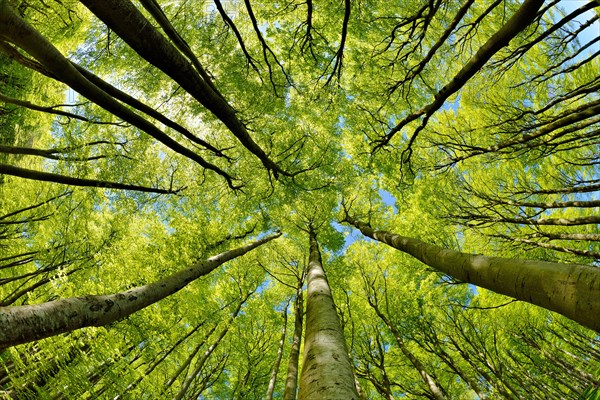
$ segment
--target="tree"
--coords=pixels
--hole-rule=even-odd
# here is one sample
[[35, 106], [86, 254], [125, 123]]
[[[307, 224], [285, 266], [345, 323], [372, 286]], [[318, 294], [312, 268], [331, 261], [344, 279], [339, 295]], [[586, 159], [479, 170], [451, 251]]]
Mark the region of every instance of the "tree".
[[306, 329], [302, 371], [298, 398], [302, 400], [318, 397], [324, 398], [357, 399], [358, 395], [355, 388], [352, 368], [344, 340], [343, 331], [339, 321], [325, 272], [323, 268], [319, 249], [314, 228], [310, 226], [308, 231], [310, 244], [310, 250], [307, 279]]
[[0, 398], [143, 398], [161, 396], [180, 398], [356, 398], [571, 398], [598, 393], [600, 289], [598, 211], [599, 51], [597, 2], [511, 1], [408, 1], [395, 4], [351, 0], [314, 2], [217, 1], [91, 0], [76, 1], [0, 0], [0, 349]]
[[358, 221], [347, 215], [345, 220], [359, 229], [365, 235], [411, 255], [428, 265], [458, 280], [469, 283], [524, 301], [558, 312], [596, 331], [600, 330], [600, 323], [596, 316], [600, 310], [600, 299], [595, 295], [600, 289], [595, 280], [598, 272], [596, 268], [586, 265], [553, 263], [533, 260], [523, 260], [468, 254], [433, 246], [418, 240], [383, 231], [376, 231], [364, 222]]
[[4, 330], [0, 342], [3, 347], [30, 341], [88, 326], [102, 326], [123, 318], [168, 296], [184, 288], [187, 284], [212, 271], [223, 263], [241, 255], [279, 236], [273, 235], [239, 248], [222, 253], [155, 282], [126, 291], [108, 295], [89, 296], [64, 299], [44, 303], [40, 305], [23, 305], [2, 309], [2, 324], [12, 328]]

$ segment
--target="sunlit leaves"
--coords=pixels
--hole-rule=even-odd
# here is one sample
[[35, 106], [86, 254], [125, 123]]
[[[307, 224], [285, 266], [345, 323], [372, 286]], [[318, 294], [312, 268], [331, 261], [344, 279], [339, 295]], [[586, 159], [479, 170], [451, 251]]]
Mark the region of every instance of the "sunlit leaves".
[[[432, 394], [411, 353], [450, 398], [493, 397], [570, 398], [597, 382], [598, 344], [593, 334], [547, 312], [451, 280], [406, 257], [365, 240], [342, 224], [344, 207], [371, 224], [447, 248], [500, 256], [592, 263], [598, 260], [598, 223], [540, 224], [540, 220], [583, 221], [598, 214], [598, 60], [583, 49], [578, 19], [557, 27], [563, 16], [555, 5], [502, 49], [432, 115], [414, 143], [410, 163], [402, 152], [421, 120], [410, 122], [388, 145], [374, 152], [375, 143], [408, 115], [424, 108], [516, 11], [523, 2], [407, 1], [398, 3], [342, 1], [251, 2], [253, 22], [245, 2], [222, 1], [228, 23], [210, 1], [160, 1], [164, 13], [263, 152], [292, 176], [270, 172], [217, 118], [175, 82], [146, 61], [78, 2], [13, 2], [18, 13], [69, 58], [217, 149], [211, 150], [147, 114], [134, 110], [170, 137], [232, 175], [239, 190], [232, 190], [223, 179], [160, 143], [27, 64], [9, 60], [5, 47], [0, 60], [2, 94], [77, 114], [85, 120], [25, 110], [5, 103], [0, 110], [0, 144], [57, 151], [58, 159], [0, 153], [0, 162], [75, 177], [120, 182], [181, 191], [168, 196], [91, 188], [74, 188], [0, 176], [0, 302], [4, 305], [33, 304], [64, 297], [109, 293], [154, 281], [197, 261], [279, 228], [284, 236], [256, 253], [228, 264], [161, 302], [106, 328], [92, 328], [0, 353], [10, 376], [0, 374], [0, 387], [17, 390], [20, 397], [141, 398], [175, 396], [190, 377], [189, 397], [262, 398], [274, 359], [285, 306], [290, 310], [307, 258], [307, 228], [317, 228], [327, 273], [366, 397], [421, 397]], [[227, 334], [201, 366], [200, 357], [227, 326]], [[227, 322], [246, 295], [253, 291], [232, 322]], [[139, 7], [159, 33], [158, 22]], [[375, 310], [377, 305], [393, 330]], [[289, 336], [283, 358], [289, 354]], [[199, 364], [199, 375], [190, 375]]]

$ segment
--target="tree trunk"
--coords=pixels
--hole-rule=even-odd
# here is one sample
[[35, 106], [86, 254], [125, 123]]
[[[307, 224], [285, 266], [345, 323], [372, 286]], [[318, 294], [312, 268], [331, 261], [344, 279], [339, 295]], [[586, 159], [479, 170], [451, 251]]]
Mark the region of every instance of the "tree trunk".
[[102, 326], [117, 321], [170, 295], [177, 292], [196, 279], [207, 274], [225, 262], [240, 256], [265, 243], [280, 236], [279, 232], [244, 246], [224, 252], [200, 262], [153, 283], [110, 295], [92, 295], [58, 300], [40, 304], [8, 307], [0, 307], [0, 349], [6, 347], [28, 342], [89, 326]]
[[300, 280], [299, 279], [294, 309], [295, 317], [293, 342], [290, 351], [287, 375], [284, 391], [283, 400], [295, 400], [296, 398], [297, 387], [300, 346], [301, 346], [303, 325], [304, 309], [302, 289], [304, 278], [304, 274]]
[[268, 386], [266, 395], [264, 400], [272, 400], [278, 373], [282, 358], [283, 354], [283, 350], [285, 345], [285, 341], [287, 329], [287, 308], [289, 305], [289, 301], [285, 307], [282, 314], [283, 320], [283, 326], [277, 355], [272, 371]]
[[[535, 20], [544, 0], [525, 0], [521, 6], [509, 20], [483, 44], [471, 58], [451, 80], [435, 94], [433, 102], [425, 106], [418, 111], [408, 115], [386, 134], [382, 140], [383, 144], [387, 144], [395, 134], [399, 132], [411, 122], [424, 115], [428, 118], [435, 112], [442, 107], [449, 97], [461, 89], [492, 57]], [[409, 140], [407, 149], [411, 149], [411, 146], [417, 135], [419, 130], [417, 130]]]
[[234, 109], [223, 97], [212, 84], [204, 80], [202, 74], [198, 74], [191, 63], [158, 31], [129, 0], [82, 0], [83, 4], [95, 15], [100, 19], [143, 58], [169, 76], [193, 97], [224, 123], [227, 127], [246, 148], [259, 158], [265, 167], [277, 174], [290, 175], [279, 167], [252, 138], [245, 126], [238, 118]]
[[330, 288], [322, 264], [315, 232], [311, 229], [309, 233], [310, 239], [310, 252], [307, 279], [307, 300], [305, 345], [300, 383], [299, 400], [325, 399], [357, 400], [358, 396], [355, 385], [351, 362], [345, 345], [343, 333], [333, 300]]
[[442, 389], [433, 375], [428, 372], [425, 366], [413, 353], [408, 347], [402, 337], [401, 333], [381, 310], [380, 310], [376, 296], [376, 290], [371, 284], [371, 288], [367, 288], [368, 292], [367, 301], [371, 307], [388, 328], [393, 335], [399, 348], [404, 356], [409, 360], [411, 364], [418, 372], [432, 396], [436, 400], [446, 400], [446, 397]]
[[103, 188], [121, 190], [129, 190], [149, 193], [168, 194], [174, 194], [180, 191], [178, 190], [164, 189], [147, 187], [93, 179], [78, 178], [52, 173], [45, 172], [22, 168], [6, 164], [0, 163], [0, 174], [11, 175], [26, 179], [44, 182], [52, 182], [71, 186]]
[[[163, 392], [174, 384], [179, 376], [187, 369], [194, 359], [198, 353], [206, 343], [210, 337], [218, 327], [219, 323], [218, 321], [203, 337], [201, 341], [196, 345], [192, 351], [188, 353], [186, 359], [180, 363], [177, 369], [173, 375], [169, 379], [163, 387]], [[229, 321], [225, 325], [230, 324], [234, 317], [231, 317]], [[237, 315], [238, 310], [237, 312], [233, 315]]]
[[184, 336], [182, 337], [165, 352], [158, 358], [147, 368], [145, 369], [144, 373], [137, 378], [132, 382], [116, 396], [115, 396], [113, 400], [119, 400], [130, 391], [136, 388], [143, 379], [147, 377], [178, 347], [187, 339], [199, 330], [207, 321], [202, 321], [193, 329]]
[[557, 312], [589, 328], [600, 332], [600, 268], [584, 265], [494, 257], [464, 253], [446, 249], [411, 238], [384, 231], [376, 231], [365, 223], [347, 216], [345, 220], [356, 227], [365, 235], [411, 255], [429, 266], [460, 280]]
[[58, 80], [66, 84], [79, 93], [104, 109], [148, 134], [174, 151], [194, 161], [203, 167], [217, 173], [227, 180], [230, 187], [235, 188], [232, 183], [232, 177], [216, 166], [206, 161], [198, 154], [184, 146], [150, 122], [116, 100], [82, 75], [80, 71], [37, 31], [24, 20], [11, 8], [6, 0], [0, 0], [0, 29], [3, 39], [13, 43], [32, 56]]
[[174, 398], [176, 400], [181, 400], [183, 398], [193, 382], [202, 370], [205, 364], [232, 326], [234, 320], [238, 315], [243, 305], [254, 292], [250, 292], [241, 300], [233, 314], [225, 324], [225, 326], [218, 336], [209, 347], [196, 363], [194, 370], [190, 373], [188, 375], [184, 381], [180, 390]]
[[[411, 365], [416, 369], [427, 388], [435, 400], [446, 400], [446, 397], [434, 376], [428, 373], [426, 368], [407, 346], [399, 332], [386, 318], [384, 322], [393, 334], [397, 344], [403, 355], [409, 360]], [[381, 318], [381, 314], [378, 311], [378, 313]]]

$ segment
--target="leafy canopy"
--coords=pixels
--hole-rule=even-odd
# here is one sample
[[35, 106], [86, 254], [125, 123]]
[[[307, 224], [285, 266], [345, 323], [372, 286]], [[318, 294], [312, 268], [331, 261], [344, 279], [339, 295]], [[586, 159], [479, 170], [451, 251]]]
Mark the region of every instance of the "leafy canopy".
[[[492, 255], [595, 265], [600, 257], [598, 148], [599, 116], [598, 2], [488, 1], [296, 1], [75, 1], [1, 0], [0, 13], [0, 306], [17, 306], [91, 294], [114, 293], [158, 280], [186, 266], [279, 228], [284, 236], [217, 270], [179, 292], [119, 322], [1, 351], [0, 394], [20, 398], [152, 398], [184, 394], [189, 398], [263, 398], [284, 322], [288, 321], [282, 359], [288, 357], [291, 343], [293, 299], [308, 255], [307, 225], [317, 226], [326, 269], [360, 385], [367, 398], [433, 397], [432, 380], [447, 398], [507, 397], [572, 398], [599, 385], [600, 361], [597, 335], [553, 313], [466, 285], [430, 270], [408, 256], [383, 248], [341, 223], [343, 201], [356, 217], [373, 225], [447, 248]], [[274, 394], [282, 396], [281, 373]]]

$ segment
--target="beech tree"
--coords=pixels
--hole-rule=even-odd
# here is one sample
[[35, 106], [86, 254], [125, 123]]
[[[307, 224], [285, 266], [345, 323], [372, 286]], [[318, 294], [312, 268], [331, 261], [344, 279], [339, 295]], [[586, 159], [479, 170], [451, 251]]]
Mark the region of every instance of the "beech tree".
[[358, 1], [260, 1], [0, 0], [0, 397], [24, 399], [225, 398], [309, 399], [482, 398], [580, 399], [597, 396], [600, 384], [600, 253], [599, 208], [600, 22], [598, 1], [406, 1], [398, 4]]

